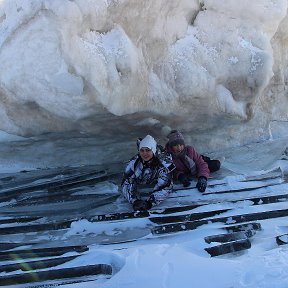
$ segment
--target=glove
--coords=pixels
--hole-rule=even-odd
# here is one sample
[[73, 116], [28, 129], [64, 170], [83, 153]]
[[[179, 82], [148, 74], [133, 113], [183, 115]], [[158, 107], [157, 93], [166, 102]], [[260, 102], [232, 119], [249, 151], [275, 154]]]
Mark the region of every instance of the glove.
[[138, 199], [134, 201], [133, 206], [134, 211], [145, 211], [149, 210], [152, 206], [152, 205], [151, 201], [147, 200], [145, 200], [147, 201]]
[[200, 176], [198, 179], [196, 186], [197, 189], [201, 192], [205, 192], [207, 185], [207, 180], [204, 176]]
[[183, 187], [188, 187], [190, 184], [190, 182], [187, 176], [184, 175], [186, 174], [181, 174], [178, 176], [178, 180], [183, 184]]

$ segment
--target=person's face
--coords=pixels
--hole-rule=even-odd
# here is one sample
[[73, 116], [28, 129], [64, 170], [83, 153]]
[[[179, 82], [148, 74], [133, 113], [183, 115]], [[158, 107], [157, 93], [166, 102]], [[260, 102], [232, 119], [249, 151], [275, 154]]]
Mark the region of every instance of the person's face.
[[182, 152], [184, 149], [184, 145], [182, 144], [178, 144], [173, 146], [172, 147], [173, 152], [177, 154]]
[[153, 151], [151, 149], [144, 147], [140, 149], [139, 152], [140, 155], [143, 160], [147, 162], [148, 161], [153, 158]]

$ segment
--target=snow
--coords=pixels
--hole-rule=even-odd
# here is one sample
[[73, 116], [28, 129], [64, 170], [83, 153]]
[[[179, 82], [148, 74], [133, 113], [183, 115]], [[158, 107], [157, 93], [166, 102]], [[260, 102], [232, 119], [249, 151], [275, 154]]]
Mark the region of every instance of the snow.
[[[155, 243], [150, 244], [143, 241], [134, 246], [126, 244], [123, 250], [116, 247], [111, 251], [111, 247], [97, 254], [99, 261], [103, 259], [104, 263], [114, 263], [115, 260], [104, 261], [108, 254], [122, 259], [121, 267], [115, 263], [118, 273], [105, 283], [89, 283], [73, 285], [73, 287], [142, 287], [185, 287], [191, 287], [191, 285], [199, 287], [208, 288], [217, 287], [221, 288], [226, 287], [242, 288], [247, 287], [268, 288], [275, 284], [278, 287], [287, 287], [288, 274], [287, 269], [288, 264], [287, 257], [287, 246], [277, 247], [273, 238], [273, 234], [288, 232], [286, 216], [284, 219], [279, 218], [263, 228], [264, 232], [269, 230], [269, 234], [258, 242], [261, 244], [253, 243], [256, 247], [243, 253], [239, 253], [233, 256], [224, 256], [216, 258], [212, 258], [203, 250], [204, 244], [205, 228], [196, 230], [195, 232], [186, 232], [181, 235], [161, 238]], [[63, 287], [72, 287], [70, 284]], [[243, 213], [248, 212], [244, 208]], [[275, 226], [279, 228], [275, 232]]]
[[[222, 169], [230, 172], [225, 178], [226, 188], [242, 189], [246, 186], [240, 181], [246, 176], [259, 176], [279, 167], [284, 174], [288, 175], [287, 140], [288, 135], [287, 60], [287, 0], [220, 0], [149, 0], [145, 1], [117, 0], [0, 0], [0, 172], [4, 173], [70, 166], [98, 165], [100, 170], [114, 164], [119, 169], [135, 152], [135, 140], [149, 133], [161, 144], [165, 144], [164, 136], [173, 128], [183, 130], [186, 139], [202, 152], [216, 158], [223, 157]], [[61, 286], [77, 288], [147, 288], [188, 288], [192, 287], [211, 288], [288, 288], [288, 245], [277, 247], [274, 236], [288, 233], [287, 216], [270, 220], [262, 221], [262, 231], [252, 238], [252, 249], [213, 258], [203, 249], [208, 246], [203, 239], [212, 233], [219, 234], [220, 226], [216, 223], [202, 226], [195, 230], [152, 238], [149, 219], [144, 218], [95, 224], [85, 219], [74, 222], [60, 240], [64, 242], [74, 238], [76, 244], [83, 239], [89, 240], [89, 252], [59, 267], [70, 267], [92, 263], [108, 263], [114, 268], [112, 278], [100, 277], [97, 281]], [[208, 207], [200, 207], [194, 210], [198, 212], [216, 209], [233, 209], [244, 214], [260, 211], [258, 206], [251, 207], [249, 200], [225, 205], [216, 201], [225, 199], [224, 194], [209, 194], [203, 195], [194, 189], [191, 196], [192, 201], [215, 201]], [[99, 190], [112, 195], [118, 194], [117, 184], [105, 181], [86, 191], [92, 197]], [[96, 214], [130, 211], [130, 205], [117, 200], [112, 206], [95, 209]], [[286, 209], [286, 202], [265, 205], [265, 209]], [[279, 179], [273, 179], [268, 188], [258, 189], [273, 196], [273, 184], [279, 184]], [[278, 185], [278, 192], [287, 193], [287, 182]], [[108, 245], [108, 240], [122, 239], [123, 243]], [[166, 199], [165, 205], [175, 205], [175, 199]], [[42, 235], [40, 240], [52, 242], [49, 235]], [[142, 238], [137, 241], [124, 242], [132, 236]], [[255, 191], [247, 191], [245, 195], [253, 197]], [[231, 216], [233, 211], [228, 210], [222, 215]], [[128, 229], [132, 234], [122, 233], [121, 229]], [[0, 203], [3, 212], [8, 203]], [[27, 235], [21, 234], [17, 240], [21, 241]], [[28, 233], [32, 239], [37, 233]], [[62, 209], [60, 204], [53, 209]]]
[[[66, 284], [61, 287], [86, 288], [105, 287], [109, 288], [124, 287], [157, 287], [172, 288], [176, 287], [227, 288], [254, 288], [287, 287], [288, 275], [287, 245], [277, 246], [274, 237], [288, 232], [287, 216], [275, 219], [260, 221], [263, 229], [252, 238], [252, 249], [216, 257], [211, 257], [203, 248], [216, 245], [214, 243], [208, 244], [204, 242], [204, 236], [223, 233], [220, 229], [221, 225], [217, 223], [201, 226], [194, 230], [157, 237], [152, 236], [149, 228], [149, 220], [145, 218], [137, 218], [132, 220], [93, 223], [85, 219], [73, 222], [70, 229], [61, 237], [63, 243], [70, 238], [77, 243], [94, 235], [90, 240], [89, 251], [69, 262], [57, 267], [74, 267], [96, 262], [111, 265], [113, 269], [113, 274], [111, 278], [99, 277], [96, 281], [73, 284]], [[288, 170], [288, 164], [284, 154], [288, 139], [252, 144], [244, 147], [239, 147], [232, 152], [228, 150], [220, 153], [226, 157], [221, 169], [233, 168], [235, 172], [217, 181], [217, 174], [210, 181], [215, 181], [215, 184], [227, 183], [227, 188], [236, 189], [244, 188], [248, 185], [261, 185], [261, 180], [251, 183], [241, 182], [245, 177], [256, 178], [279, 167], [286, 174]], [[220, 215], [227, 216], [239, 213], [245, 214], [260, 211], [260, 206], [250, 206], [248, 201], [234, 203], [217, 203], [226, 195], [202, 195], [197, 190], [190, 192], [192, 201], [215, 200], [216, 203], [196, 208], [195, 212], [219, 209], [232, 209]], [[61, 149], [52, 150], [56, 147], [52, 145], [46, 145], [46, 152], [42, 142], [41, 157], [42, 164], [45, 168], [53, 154], [57, 159], [57, 154], [69, 149], [69, 145], [63, 145]], [[101, 189], [106, 193], [117, 194], [118, 186], [108, 181], [96, 184], [95, 189], [86, 191], [91, 196]], [[13, 168], [15, 172], [19, 169], [27, 169], [27, 159], [22, 159], [21, 149], [22, 141], [9, 142], [10, 148], [17, 152], [19, 166]], [[117, 205], [106, 209], [112, 213], [118, 211], [129, 211], [129, 204], [124, 201], [118, 201]], [[286, 202], [265, 205], [266, 212], [272, 209], [286, 209]], [[273, 185], [281, 182], [278, 178], [269, 180], [270, 186], [265, 192], [273, 196]], [[283, 182], [277, 189], [277, 193], [287, 193], [287, 183]], [[63, 155], [67, 165], [75, 165], [73, 158], [69, 157], [66, 151]], [[122, 235], [124, 243], [110, 244], [104, 244], [110, 239], [121, 239]], [[100, 215], [104, 208], [96, 208], [95, 213]], [[253, 196], [253, 190], [245, 192], [245, 196]], [[142, 239], [131, 242], [131, 235]], [[29, 157], [33, 163], [33, 157], [40, 159], [37, 153]], [[50, 235], [43, 235], [42, 240], [49, 240]], [[30, 142], [31, 148], [37, 147], [37, 143]], [[131, 233], [121, 233], [126, 229], [131, 229]], [[167, 199], [165, 203], [169, 206], [172, 202]], [[212, 186], [206, 193], [213, 192]], [[185, 189], [178, 195], [186, 194]], [[96, 143], [102, 139], [93, 139]], [[186, 212], [178, 212], [179, 216]], [[84, 145], [80, 150], [86, 150]], [[124, 242], [128, 236], [129, 242]], [[98, 240], [103, 244], [96, 244]]]

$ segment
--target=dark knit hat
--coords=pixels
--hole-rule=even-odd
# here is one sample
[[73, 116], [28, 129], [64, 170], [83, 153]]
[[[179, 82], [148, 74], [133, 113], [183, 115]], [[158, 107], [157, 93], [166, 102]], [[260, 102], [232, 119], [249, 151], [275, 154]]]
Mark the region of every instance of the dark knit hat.
[[167, 138], [169, 139], [168, 142], [169, 146], [174, 146], [180, 144], [184, 145], [185, 144], [183, 135], [178, 131], [177, 130], [173, 130], [168, 134]]

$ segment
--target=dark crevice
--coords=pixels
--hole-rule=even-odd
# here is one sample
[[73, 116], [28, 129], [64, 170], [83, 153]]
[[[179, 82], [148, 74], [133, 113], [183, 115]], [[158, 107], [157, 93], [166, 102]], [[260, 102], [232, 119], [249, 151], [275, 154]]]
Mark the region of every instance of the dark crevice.
[[195, 20], [196, 20], [199, 13], [208, 9], [205, 8], [205, 6], [204, 2], [200, 1], [199, 4], [199, 10], [195, 12], [193, 16], [192, 17], [191, 21], [191, 25], [194, 25]]

